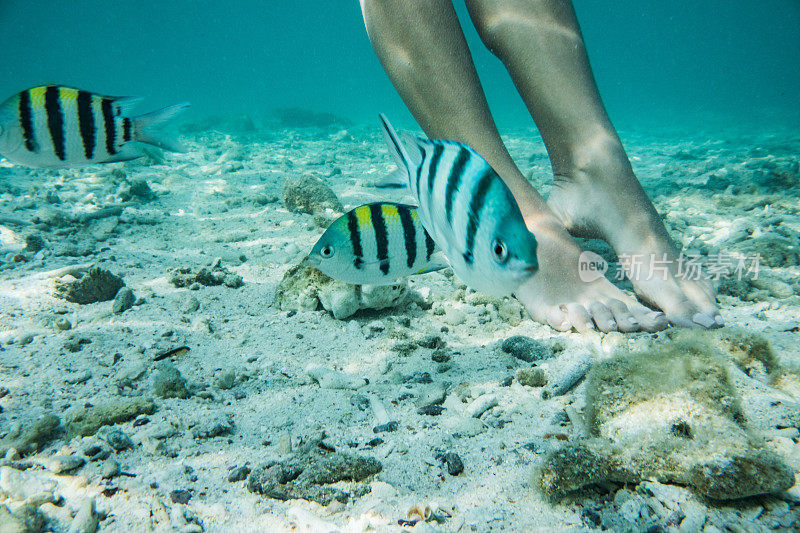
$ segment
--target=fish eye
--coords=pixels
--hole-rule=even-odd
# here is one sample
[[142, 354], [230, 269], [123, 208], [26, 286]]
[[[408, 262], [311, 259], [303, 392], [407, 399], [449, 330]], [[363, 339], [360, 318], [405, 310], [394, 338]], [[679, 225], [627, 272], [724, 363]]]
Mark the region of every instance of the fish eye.
[[492, 243], [492, 251], [494, 260], [500, 264], [505, 264], [508, 259], [508, 251], [506, 246], [501, 240], [495, 239]]
[[329, 245], [327, 245], [321, 249], [319, 253], [320, 253], [321, 257], [325, 258], [329, 258], [333, 256], [334, 252], [333, 247]]

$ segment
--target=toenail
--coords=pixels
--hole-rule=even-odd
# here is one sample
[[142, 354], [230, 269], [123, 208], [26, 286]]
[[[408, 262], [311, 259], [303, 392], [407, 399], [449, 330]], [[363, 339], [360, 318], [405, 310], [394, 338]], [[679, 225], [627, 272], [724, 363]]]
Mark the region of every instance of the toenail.
[[715, 321], [719, 326], [724, 325], [724, 321], [721, 315], [717, 314], [715, 317]]
[[650, 312], [649, 319], [654, 321], [663, 317], [664, 313], [659, 311], [655, 311], [651, 313]]
[[629, 321], [632, 325], [637, 326], [639, 325], [639, 321], [634, 318], [630, 318]]

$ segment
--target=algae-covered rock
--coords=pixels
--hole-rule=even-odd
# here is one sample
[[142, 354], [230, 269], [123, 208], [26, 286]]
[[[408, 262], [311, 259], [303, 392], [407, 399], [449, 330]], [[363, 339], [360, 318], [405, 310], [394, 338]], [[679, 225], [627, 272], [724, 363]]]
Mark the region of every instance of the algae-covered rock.
[[330, 209], [335, 212], [342, 212], [344, 208], [334, 192], [330, 188], [321, 177], [310, 174], [306, 174], [302, 176], [285, 178], [283, 185], [283, 201], [286, 208], [293, 212], [300, 212], [310, 214], [321, 212]]
[[60, 422], [59, 418], [51, 414], [46, 414], [31, 424], [26, 424], [18, 435], [8, 435], [0, 441], [0, 455], [4, 456], [8, 450], [12, 448], [17, 450], [21, 455], [38, 451], [42, 446], [57, 438], [60, 431]]
[[154, 395], [164, 398], [179, 398], [184, 399], [188, 398], [190, 394], [186, 387], [186, 380], [175, 366], [165, 361], [158, 366], [158, 370], [153, 379], [152, 387]]
[[594, 483], [609, 481], [633, 483], [648, 479], [688, 485], [704, 496], [716, 499], [733, 499], [782, 491], [794, 485], [794, 473], [775, 453], [763, 447], [763, 442], [746, 423], [738, 395], [731, 383], [723, 354], [710, 343], [692, 336], [666, 343], [640, 353], [625, 353], [595, 365], [589, 374], [587, 386], [586, 430], [590, 438], [555, 451], [547, 457], [537, 477], [540, 486], [546, 494], [557, 495]]
[[74, 409], [67, 413], [65, 426], [70, 437], [92, 435], [97, 432], [99, 428], [128, 421], [142, 414], [153, 414], [155, 410], [155, 404], [151, 398], [124, 398], [84, 408]]
[[272, 461], [252, 470], [248, 479], [248, 490], [277, 500], [306, 499], [325, 505], [335, 500], [345, 503], [352, 497], [357, 497], [369, 491], [369, 486], [364, 484], [355, 485], [349, 492], [329, 485], [343, 481], [360, 482], [382, 470], [382, 464], [377, 459], [337, 451], [317, 439], [307, 444], [290, 458], [282, 462]]
[[189, 267], [179, 267], [171, 271], [170, 279], [170, 283], [177, 288], [190, 287], [195, 284], [206, 286], [213, 286], [224, 285], [231, 288], [238, 288], [244, 285], [243, 278], [239, 275], [232, 272], [222, 265], [221, 259], [217, 258], [210, 265], [202, 267], [195, 271]]
[[404, 302], [409, 290], [404, 279], [392, 285], [382, 286], [354, 285], [334, 280], [313, 267], [308, 261], [304, 260], [299, 264], [289, 269], [277, 287], [275, 297], [275, 305], [284, 310], [294, 310], [303, 311], [316, 310], [320, 305], [337, 319], [342, 320], [348, 318], [361, 309], [382, 309], [395, 306]]
[[112, 300], [120, 289], [125, 286], [123, 280], [109, 271], [95, 266], [84, 273], [79, 279], [69, 275], [55, 281], [55, 296], [74, 303], [85, 304]]
[[44, 531], [47, 523], [47, 518], [35, 507], [31, 505], [24, 505], [18, 508], [12, 513], [10, 509], [4, 505], [0, 505], [0, 532], [5, 533], [38, 533]]

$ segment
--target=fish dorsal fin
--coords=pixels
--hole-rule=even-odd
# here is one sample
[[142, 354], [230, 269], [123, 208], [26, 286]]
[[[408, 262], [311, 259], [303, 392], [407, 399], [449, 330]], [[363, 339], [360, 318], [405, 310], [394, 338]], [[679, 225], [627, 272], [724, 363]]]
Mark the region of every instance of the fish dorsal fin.
[[393, 127], [384, 114], [379, 115], [384, 136], [391, 155], [400, 169], [405, 169], [409, 175], [412, 169], [416, 168], [421, 161], [421, 157], [414, 151], [409, 152]]

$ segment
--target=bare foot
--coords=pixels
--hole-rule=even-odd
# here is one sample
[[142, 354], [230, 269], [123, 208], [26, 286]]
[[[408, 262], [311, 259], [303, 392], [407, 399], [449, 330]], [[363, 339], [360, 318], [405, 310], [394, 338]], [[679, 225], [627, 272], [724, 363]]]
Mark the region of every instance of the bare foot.
[[571, 234], [582, 237], [602, 238], [612, 246], [623, 264], [638, 296], [644, 301], [664, 311], [671, 324], [693, 327], [720, 327], [723, 322], [716, 305], [714, 288], [707, 279], [681, 275], [679, 269], [679, 252], [671, 240], [657, 212], [636, 178], [621, 146], [611, 140], [607, 142], [600, 141], [585, 150], [574, 169], [557, 175], [547, 203]]
[[616, 331], [629, 332], [642, 330], [653, 331], [664, 329], [667, 325], [664, 313], [648, 309], [619, 289], [603, 277], [590, 282], [583, 281], [579, 274], [579, 259], [581, 249], [560, 222], [550, 213], [525, 214], [529, 226], [536, 236], [538, 244], [539, 271], [514, 294], [518, 298], [534, 319], [562, 331], [567, 331], [574, 327], [578, 332], [596, 328], [602, 331]]

